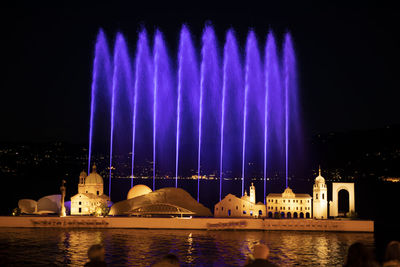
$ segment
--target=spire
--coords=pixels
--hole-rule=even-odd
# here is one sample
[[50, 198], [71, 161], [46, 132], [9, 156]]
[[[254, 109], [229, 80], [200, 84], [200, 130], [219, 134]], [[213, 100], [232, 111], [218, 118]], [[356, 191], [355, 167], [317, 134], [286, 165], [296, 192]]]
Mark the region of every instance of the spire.
[[92, 169], [92, 173], [96, 173], [96, 166], [94, 162]]
[[319, 176], [321, 176], [321, 168], [319, 164]]

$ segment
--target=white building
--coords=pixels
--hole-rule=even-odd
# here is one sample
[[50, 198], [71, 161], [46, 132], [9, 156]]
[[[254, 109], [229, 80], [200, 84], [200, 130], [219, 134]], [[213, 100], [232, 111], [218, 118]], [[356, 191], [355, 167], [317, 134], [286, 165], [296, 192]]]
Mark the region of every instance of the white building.
[[252, 182], [250, 189], [250, 196], [248, 196], [246, 190], [244, 196], [239, 198], [232, 194], [228, 194], [225, 198], [215, 205], [214, 210], [214, 217], [266, 217], [266, 207], [262, 202], [255, 203], [256, 197], [255, 187]]
[[268, 218], [311, 218], [311, 214], [312, 198], [309, 194], [295, 194], [288, 186], [282, 194], [271, 193], [267, 195], [266, 200], [266, 204], [267, 214]]
[[320, 219], [327, 219], [328, 217], [328, 204], [327, 197], [328, 199], [327, 192], [327, 185], [325, 184], [325, 180], [321, 175], [321, 168], [319, 168], [319, 175], [315, 178], [315, 182], [313, 188], [313, 218]]
[[96, 212], [99, 207], [107, 206], [109, 201], [109, 197], [103, 193], [103, 189], [104, 191], [103, 179], [96, 171], [96, 165], [93, 165], [92, 172], [87, 176], [86, 172], [82, 171], [79, 176], [78, 193], [71, 198], [71, 215], [90, 215]]

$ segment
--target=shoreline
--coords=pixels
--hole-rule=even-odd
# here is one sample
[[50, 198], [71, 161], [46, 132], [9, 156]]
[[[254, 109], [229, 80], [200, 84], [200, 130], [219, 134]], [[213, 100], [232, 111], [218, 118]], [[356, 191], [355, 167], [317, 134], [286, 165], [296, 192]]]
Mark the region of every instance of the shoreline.
[[155, 218], [133, 217], [105, 217], [71, 216], [61, 217], [53, 216], [0, 216], [0, 228], [94, 228], [149, 229], [165, 229], [188, 230], [235, 230], [288, 231], [319, 231], [342, 232], [374, 232], [374, 221], [370, 220], [336, 220], [328, 219], [324, 220], [306, 219], [257, 219], [235, 218]]

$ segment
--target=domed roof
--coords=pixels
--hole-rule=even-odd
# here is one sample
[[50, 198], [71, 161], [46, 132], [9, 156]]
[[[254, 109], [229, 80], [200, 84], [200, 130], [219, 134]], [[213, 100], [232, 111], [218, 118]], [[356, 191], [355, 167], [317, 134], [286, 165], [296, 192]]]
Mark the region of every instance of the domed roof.
[[86, 185], [95, 184], [103, 184], [103, 179], [96, 171], [96, 165], [93, 165], [93, 167], [92, 171], [85, 179], [85, 183]]
[[145, 195], [152, 192], [152, 191], [148, 186], [141, 184], [140, 184], [133, 186], [129, 191], [127, 197], [127, 199], [131, 199], [140, 196]]
[[325, 179], [321, 176], [321, 169], [319, 166], [319, 174], [315, 179], [315, 183], [325, 183]]

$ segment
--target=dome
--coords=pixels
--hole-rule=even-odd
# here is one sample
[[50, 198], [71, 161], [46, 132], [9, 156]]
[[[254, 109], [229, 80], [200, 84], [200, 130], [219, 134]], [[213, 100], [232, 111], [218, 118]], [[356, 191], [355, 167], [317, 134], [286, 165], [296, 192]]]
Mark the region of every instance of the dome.
[[86, 185], [95, 184], [103, 184], [103, 179], [98, 173], [94, 172], [93, 172], [89, 174], [90, 175], [85, 178], [85, 183]]
[[129, 191], [127, 197], [127, 199], [131, 199], [140, 196], [145, 195], [152, 192], [152, 191], [148, 186], [141, 184], [140, 184], [132, 187]]
[[325, 183], [325, 179], [321, 176], [321, 168], [319, 168], [319, 174], [315, 179], [315, 183]]

